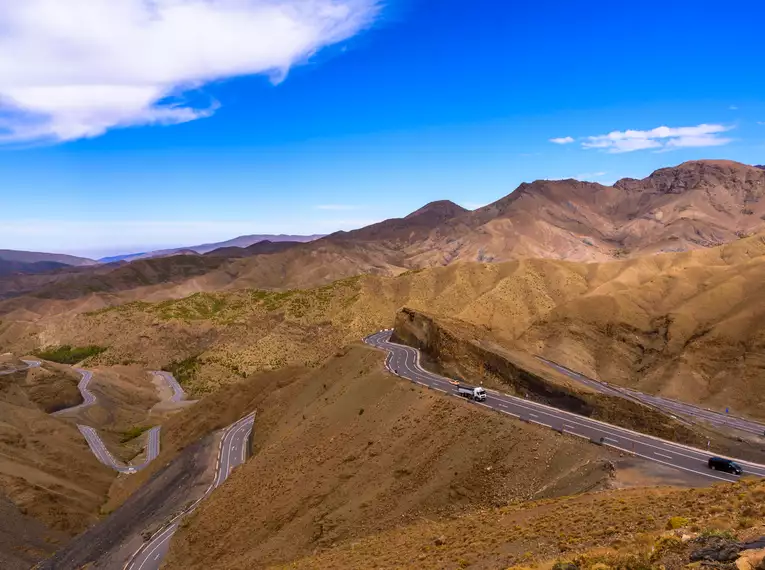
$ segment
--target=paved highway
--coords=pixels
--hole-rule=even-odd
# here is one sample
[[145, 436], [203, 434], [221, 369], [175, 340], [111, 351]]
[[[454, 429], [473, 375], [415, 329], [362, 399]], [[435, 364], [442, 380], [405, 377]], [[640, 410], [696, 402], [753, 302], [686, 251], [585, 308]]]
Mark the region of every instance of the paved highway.
[[172, 519], [137, 550], [126, 564], [123, 570], [158, 570], [166, 553], [169, 549], [170, 541], [182, 518], [193, 511], [212, 491], [223, 483], [235, 467], [247, 461], [248, 441], [253, 428], [255, 416], [254, 412], [227, 427], [220, 442], [214, 478], [204, 494], [188, 508]]
[[127, 465], [115, 459], [106, 447], [95, 429], [91, 427], [77, 424], [77, 427], [86, 440], [91, 450], [99, 461], [105, 465], [122, 473], [132, 474], [144, 468], [158, 456], [160, 448], [160, 426], [156, 426], [148, 430], [147, 437], [146, 456], [143, 462], [138, 464]]
[[162, 371], [153, 371], [152, 373], [163, 378], [173, 391], [173, 395], [170, 399], [171, 402], [179, 402], [185, 399], [186, 395], [181, 386], [174, 377], [173, 375], [168, 372]]
[[0, 370], [0, 375], [7, 375], [12, 374], [16, 372], [24, 371], [29, 369], [38, 367], [42, 364], [39, 361], [21, 360], [27, 365], [23, 368], [13, 368], [5, 370]]
[[[710, 456], [709, 452], [633, 431], [521, 398], [497, 392], [488, 389], [486, 401], [474, 403], [507, 415], [593, 441], [659, 463], [704, 476], [723, 481], [735, 481], [738, 477], [726, 473], [710, 470], [706, 464]], [[457, 397], [455, 386], [446, 378], [423, 369], [419, 363], [419, 351], [411, 347], [390, 342], [392, 331], [386, 330], [366, 337], [365, 342], [377, 348], [387, 351], [386, 366], [393, 373], [417, 383]], [[737, 460], [742, 466], [745, 474], [765, 476], [765, 465]]]
[[83, 402], [75, 406], [54, 412], [52, 415], [58, 415], [80, 410], [93, 404], [96, 402], [96, 396], [87, 388], [93, 376], [92, 372], [81, 369], [73, 369], [81, 375], [81, 379], [78, 384], [78, 388], [83, 398]]
[[[152, 427], [147, 433], [146, 456], [141, 464], [127, 465], [115, 459], [109, 451], [95, 429], [91, 427], [78, 424], [77, 426], [96, 458], [105, 465], [121, 473], [132, 474], [144, 468], [159, 455], [160, 447], [160, 426]], [[78, 387], [84, 401], [79, 405], [55, 412], [53, 416], [80, 410], [95, 403], [97, 398], [88, 388], [93, 375], [90, 371], [79, 369], [74, 369], [82, 375]], [[172, 401], [177, 402], [185, 398], [185, 394], [180, 385], [170, 373], [162, 371], [152, 372], [164, 378], [173, 391]]]
[[746, 419], [718, 412], [683, 402], [659, 396], [647, 394], [625, 387], [617, 386], [590, 378], [561, 365], [543, 358], [536, 357], [541, 361], [572, 378], [602, 393], [635, 399], [647, 405], [654, 407], [671, 414], [678, 414], [687, 416], [692, 420], [701, 420], [712, 424], [716, 426], [728, 428], [760, 436], [765, 435], [765, 425]]

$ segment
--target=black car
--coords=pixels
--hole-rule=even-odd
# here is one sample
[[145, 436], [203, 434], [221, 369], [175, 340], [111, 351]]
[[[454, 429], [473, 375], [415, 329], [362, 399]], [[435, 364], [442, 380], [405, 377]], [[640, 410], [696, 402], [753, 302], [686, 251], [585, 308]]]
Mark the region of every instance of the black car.
[[708, 465], [710, 469], [722, 471], [737, 475], [741, 475], [743, 471], [742, 467], [734, 461], [719, 457], [713, 457], [708, 460]]

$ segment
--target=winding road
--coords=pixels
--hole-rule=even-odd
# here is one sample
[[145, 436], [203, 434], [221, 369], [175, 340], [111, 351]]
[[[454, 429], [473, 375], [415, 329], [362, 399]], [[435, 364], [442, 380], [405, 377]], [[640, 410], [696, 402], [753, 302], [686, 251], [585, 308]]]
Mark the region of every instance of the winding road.
[[[142, 462], [134, 465], [127, 465], [117, 460], [109, 451], [95, 428], [77, 423], [77, 427], [85, 439], [96, 458], [105, 465], [121, 473], [132, 474], [143, 469], [153, 461], [159, 455], [160, 447], [160, 426], [151, 427], [147, 433], [146, 456]], [[78, 387], [83, 398], [83, 402], [75, 406], [58, 411], [51, 415], [59, 415], [83, 409], [96, 403], [96, 397], [89, 389], [89, 384], [93, 376], [92, 372], [81, 369], [74, 369], [82, 375]], [[169, 401], [179, 402], [185, 397], [185, 393], [172, 374], [162, 371], [155, 371], [151, 373], [163, 378], [174, 392]], [[32, 361], [24, 361], [28, 363]], [[41, 365], [37, 362], [37, 366]]]
[[220, 442], [215, 474], [213, 479], [203, 496], [198, 499], [190, 506], [172, 519], [137, 550], [126, 564], [123, 570], [158, 570], [169, 548], [170, 541], [182, 518], [195, 510], [198, 505], [225, 481], [235, 467], [245, 462], [247, 458], [248, 448], [248, 441], [253, 428], [255, 416], [254, 412], [227, 427]]
[[645, 404], [659, 409], [667, 413], [688, 416], [692, 421], [699, 420], [718, 426], [736, 430], [760, 436], [765, 435], [765, 425], [747, 419], [725, 414], [690, 404], [667, 398], [643, 393], [636, 390], [611, 384], [593, 379], [547, 359], [536, 357], [541, 361], [569, 377], [602, 393], [635, 399]]
[[[707, 462], [710, 456], [709, 452], [644, 434], [548, 406], [543, 404], [487, 389], [487, 397], [485, 402], [474, 403], [510, 416], [576, 436], [641, 457], [645, 459], [699, 475], [723, 481], [737, 481], [737, 476], [708, 469]], [[389, 371], [417, 383], [456, 397], [456, 387], [446, 378], [423, 369], [419, 361], [419, 351], [412, 347], [391, 342], [392, 330], [383, 330], [364, 339], [367, 344], [388, 352], [385, 363]], [[737, 459], [744, 469], [744, 474], [760, 476], [765, 476], [765, 466]]]

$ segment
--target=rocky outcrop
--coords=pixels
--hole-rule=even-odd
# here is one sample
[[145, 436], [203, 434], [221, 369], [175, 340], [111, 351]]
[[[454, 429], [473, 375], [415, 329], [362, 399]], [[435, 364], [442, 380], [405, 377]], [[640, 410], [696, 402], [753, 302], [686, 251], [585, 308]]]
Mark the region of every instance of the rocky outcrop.
[[402, 308], [396, 316], [392, 341], [418, 348], [423, 355], [422, 365], [438, 373], [486, 386], [609, 423], [682, 443], [702, 445], [701, 436], [661, 413], [631, 400], [595, 393], [584, 389], [580, 391], [531, 371], [509, 353], [487, 341], [477, 328], [460, 321], [433, 316], [410, 308]]

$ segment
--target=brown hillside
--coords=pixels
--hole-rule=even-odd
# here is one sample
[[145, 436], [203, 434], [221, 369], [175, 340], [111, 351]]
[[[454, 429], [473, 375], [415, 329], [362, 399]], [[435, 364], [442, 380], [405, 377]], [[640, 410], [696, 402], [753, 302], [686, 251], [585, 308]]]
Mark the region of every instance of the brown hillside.
[[151, 369], [185, 361], [185, 383], [201, 393], [241, 376], [286, 365], [316, 365], [342, 346], [393, 323], [394, 315], [402, 306], [451, 317], [485, 328], [497, 345], [544, 356], [594, 377], [694, 402], [762, 417], [762, 309], [765, 305], [761, 285], [765, 268], [765, 242], [757, 236], [716, 248], [597, 264], [587, 264], [538, 259], [494, 264], [455, 263], [449, 266], [408, 272], [395, 277], [364, 276], [343, 280], [320, 288], [274, 292], [252, 290], [210, 294], [198, 293], [183, 299], [150, 303], [138, 302], [85, 314], [50, 317], [34, 324], [10, 321], [0, 323], [0, 345], [14, 347], [17, 353], [27, 352], [42, 344], [105, 345], [111, 348], [98, 357], [103, 364], [115, 364], [130, 358]]
[[98, 462], [75, 426], [49, 415], [46, 411], [81, 401], [75, 394], [78, 376], [58, 366], [45, 363], [41, 368], [0, 376], [0, 482], [0, 495], [9, 500], [19, 512], [32, 518], [47, 527], [72, 535], [81, 531], [98, 517], [99, 509], [107, 493], [113, 476], [112, 472]]
[[166, 568], [259, 568], [270, 563], [287, 561], [346, 540], [355, 540], [404, 524], [459, 514], [515, 501], [570, 494], [601, 487], [609, 482], [608, 451], [578, 439], [505, 418], [474, 405], [419, 388], [384, 373], [381, 353], [356, 345], [270, 395], [264, 406], [277, 399], [281, 402], [280, 414], [263, 423], [256, 417], [255, 456], [233, 474], [230, 480], [205, 501], [174, 538]]
[[[707, 561], [691, 563], [690, 553], [709, 546], [715, 554], [733, 545], [733, 553], [748, 547], [735, 543], [758, 538], [765, 532], [762, 504], [765, 488], [762, 482], [750, 481], [704, 489], [685, 490], [664, 488], [610, 491], [482, 510], [454, 520], [421, 520], [374, 536], [342, 542], [335, 547], [273, 568], [282, 570], [366, 568], [389, 569], [412, 568], [431, 570], [468, 568], [480, 570], [503, 568], [551, 568], [555, 562], [575, 561], [581, 570], [638, 569], [725, 568], [750, 568], [745, 557], [738, 564]], [[758, 545], [750, 551], [756, 565], [762, 553]]]

